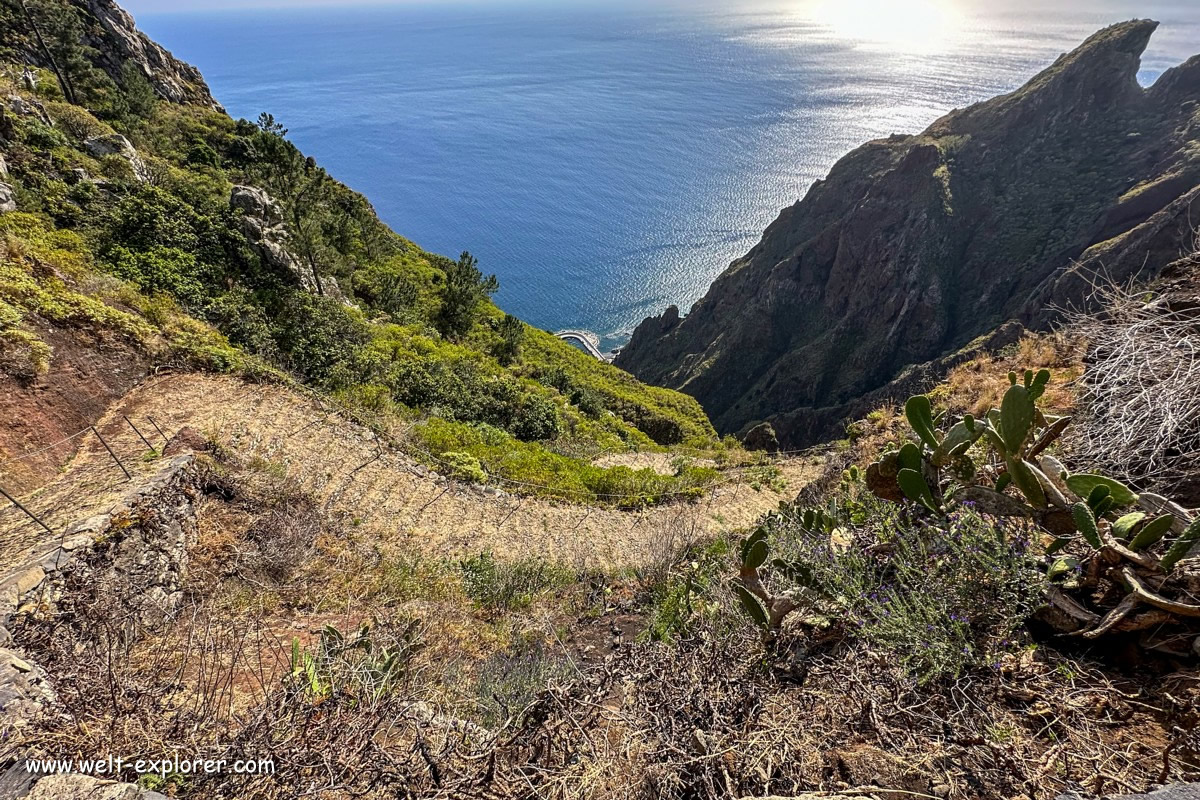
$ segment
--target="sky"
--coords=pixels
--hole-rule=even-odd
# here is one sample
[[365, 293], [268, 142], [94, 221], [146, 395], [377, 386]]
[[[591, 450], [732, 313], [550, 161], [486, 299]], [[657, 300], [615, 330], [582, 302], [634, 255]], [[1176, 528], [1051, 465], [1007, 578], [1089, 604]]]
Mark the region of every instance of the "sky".
[[136, 17], [140, 13], [146, 13], [244, 8], [283, 8], [329, 6], [341, 6], [345, 7], [371, 5], [390, 5], [402, 3], [429, 2], [431, 0], [118, 0], [118, 3]]

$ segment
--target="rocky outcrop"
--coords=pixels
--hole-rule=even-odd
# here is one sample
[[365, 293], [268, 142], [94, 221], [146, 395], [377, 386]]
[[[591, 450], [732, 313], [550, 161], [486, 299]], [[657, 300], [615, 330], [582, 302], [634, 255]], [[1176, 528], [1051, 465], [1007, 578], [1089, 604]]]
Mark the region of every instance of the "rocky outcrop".
[[213, 97], [199, 70], [175, 58], [171, 53], [138, 30], [132, 17], [112, 0], [87, 0], [86, 5], [98, 24], [88, 27], [88, 42], [98, 53], [99, 64], [114, 80], [121, 81], [123, 65], [132, 62], [145, 76], [159, 96], [171, 102], [206, 106], [218, 110], [223, 110]]
[[53, 123], [44, 105], [40, 101], [24, 98], [19, 95], [13, 94], [6, 98], [6, 106], [13, 114], [23, 117], [33, 117], [43, 124], [52, 127]]
[[143, 789], [133, 784], [103, 780], [88, 776], [73, 774], [50, 775], [38, 781], [24, 798], [26, 800], [166, 800], [165, 796], [157, 792]]
[[302, 263], [288, 247], [289, 235], [283, 224], [284, 218], [283, 213], [277, 202], [265, 191], [257, 187], [240, 185], [233, 187], [230, 198], [230, 208], [237, 213], [241, 230], [267, 265], [281, 272], [290, 273], [305, 290], [311, 293], [327, 296], [344, 304], [349, 303], [334, 278], [326, 276], [321, 276], [308, 266]]
[[308, 291], [316, 291], [317, 287], [313, 274], [304, 268], [287, 246], [289, 235], [283, 224], [283, 214], [277, 202], [263, 190], [256, 187], [239, 185], [233, 187], [230, 198], [230, 208], [237, 213], [240, 229], [255, 248], [265, 263], [278, 271], [290, 273]]
[[755, 426], [747, 433], [742, 442], [745, 449], [752, 451], [761, 451], [772, 453], [779, 451], [777, 436], [772, 425], [765, 422]]
[[103, 601], [119, 609], [125, 636], [133, 640], [144, 630], [155, 629], [171, 618], [183, 602], [182, 587], [187, 568], [187, 545], [196, 532], [196, 473], [193, 454], [185, 453], [170, 460], [161, 470], [130, 493], [106, 513], [77, 522], [33, 552], [27, 561], [0, 577], [0, 717], [8, 728], [30, 723], [55, 700], [51, 680], [34, 662], [14, 647], [11, 633], [30, 619], [68, 612], [73, 602], [95, 603], [98, 593], [104, 593]]
[[[15, 190], [10, 184], [4, 183], [0, 183], [0, 213], [17, 211], [17, 205], [15, 197]], [[0, 164], [3, 164], [2, 159], [0, 159]]]
[[98, 158], [117, 155], [128, 163], [134, 177], [138, 182], [145, 183], [150, 179], [150, 173], [145, 163], [132, 144], [126, 137], [120, 134], [113, 133], [87, 139], [84, 144], [85, 148], [89, 155]]
[[1089, 278], [1099, 271], [1118, 280], [1152, 277], [1187, 249], [1200, 208], [1200, 56], [1166, 72], [1147, 90], [1137, 84], [1138, 61], [1157, 23], [1139, 19], [1102, 30], [1011, 94], [950, 113], [920, 134], [872, 141], [847, 155], [796, 204], [784, 210], [748, 254], [731, 265], [683, 320], [674, 309], [642, 323], [615, 362], [643, 379], [697, 396], [721, 432], [743, 432], [762, 420], [772, 422], [783, 446], [804, 445], [836, 433], [860, 398], [888, 390], [914, 364], [934, 365], [1009, 319], [1042, 328], [1055, 318], [1053, 307], [1084, 302]]

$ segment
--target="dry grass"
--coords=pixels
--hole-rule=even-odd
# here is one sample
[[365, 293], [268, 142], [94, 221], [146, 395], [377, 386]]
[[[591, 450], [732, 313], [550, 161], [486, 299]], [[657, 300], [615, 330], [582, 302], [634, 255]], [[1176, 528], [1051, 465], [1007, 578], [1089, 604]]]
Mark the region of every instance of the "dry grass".
[[453, 483], [431, 473], [408, 456], [384, 446], [369, 430], [315, 407], [311, 400], [279, 387], [248, 384], [233, 378], [188, 374], [167, 377], [133, 391], [117, 409], [125, 413], [154, 416], [174, 428], [187, 425], [217, 440], [235, 460], [288, 475], [329, 514], [340, 517], [354, 535], [373, 542], [386, 557], [398, 558], [415, 552], [430, 557], [458, 558], [489, 550], [507, 559], [534, 556], [585, 567], [608, 568], [633, 564], [653, 550], [653, 542], [667, 521], [679, 518], [699, 536], [713, 536], [721, 531], [755, 524], [757, 518], [802, 487], [817, 471], [810, 461], [792, 460], [779, 463], [788, 494], [768, 490], [756, 492], [739, 481], [740, 471], [730, 471], [729, 482], [713, 489], [701, 500], [630, 511], [510, 495]]
[[1072, 315], [1072, 328], [1088, 341], [1087, 370], [1081, 385], [1082, 419], [1072, 426], [1068, 444], [1074, 455], [1088, 465], [1141, 485], [1169, 490], [1183, 481], [1195, 483], [1200, 475], [1200, 313], [1189, 291], [1176, 298], [1171, 292], [1159, 294], [1112, 284], [1097, 284], [1094, 295], [1105, 311], [1095, 315]]
[[985, 354], [956, 367], [949, 374], [944, 383], [930, 395], [957, 414], [969, 413], [982, 417], [990, 408], [998, 408], [1009, 385], [1007, 376], [1010, 371], [1021, 373], [1027, 369], [1038, 370], [1044, 368], [1051, 370], [1052, 379], [1041, 402], [1044, 408], [1055, 414], [1070, 414], [1075, 406], [1074, 386], [1083, 372], [1082, 347], [1077, 338], [1059, 334], [1042, 334], [1028, 333], [1012, 348], [997, 354]]

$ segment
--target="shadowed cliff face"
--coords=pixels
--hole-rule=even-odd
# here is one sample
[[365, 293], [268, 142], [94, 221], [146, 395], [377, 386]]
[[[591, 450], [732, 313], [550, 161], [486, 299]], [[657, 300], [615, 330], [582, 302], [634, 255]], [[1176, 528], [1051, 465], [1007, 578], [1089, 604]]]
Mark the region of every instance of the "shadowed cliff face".
[[1136, 83], [1139, 58], [1158, 23], [1141, 19], [1104, 29], [1014, 92], [945, 116], [920, 135], [873, 141], [848, 154], [796, 204], [783, 211], [748, 254], [731, 265], [683, 320], [674, 308], [641, 324], [616, 362], [644, 380], [684, 390], [698, 398], [723, 432], [739, 431], [760, 420], [771, 420], [785, 444], [803, 444], [830, 434], [858, 397], [880, 393], [908, 365], [939, 359], [1012, 318], [1037, 327], [1052, 321], [1051, 306], [1083, 301], [1090, 276], [1100, 270], [1118, 279], [1151, 276], [1180, 255], [1190, 238], [1189, 219], [1200, 222], [1200, 56], [1166, 73], [1146, 91]]

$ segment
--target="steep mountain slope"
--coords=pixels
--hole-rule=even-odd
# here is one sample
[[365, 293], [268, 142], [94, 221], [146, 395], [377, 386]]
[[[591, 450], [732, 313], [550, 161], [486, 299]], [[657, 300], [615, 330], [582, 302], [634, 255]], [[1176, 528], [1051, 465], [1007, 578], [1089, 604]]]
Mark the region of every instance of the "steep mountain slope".
[[214, 100], [198, 71], [144, 36], [113, 0], [0, 0], [0, 387], [6, 408], [22, 409], [0, 427], [0, 457], [30, 457], [19, 466], [0, 463], [0, 483], [21, 492], [52, 476], [67, 451], [39, 461], [30, 453], [79, 431], [153, 368], [165, 366], [296, 380], [363, 412], [424, 421], [413, 433], [460, 478], [520, 481], [583, 499], [608, 495], [656, 497], [709, 484], [712, 469], [682, 466], [672, 474], [593, 464], [597, 452], [664, 451], [680, 444], [712, 453], [723, 449], [701, 407], [687, 395], [646, 385], [499, 310], [489, 299], [499, 286], [467, 252], [454, 259], [425, 251], [382, 224], [368, 200], [340, 183], [289, 141], [285, 127], [265, 112], [254, 122], [231, 119]]
[[1200, 207], [1200, 56], [1165, 73], [1147, 90], [1137, 84], [1139, 58], [1158, 23], [1137, 20], [1105, 28], [1014, 92], [946, 115], [921, 134], [869, 142], [846, 156], [796, 204], [783, 211], [754, 248], [724, 272], [684, 319], [674, 307], [640, 325], [616, 362], [644, 380], [685, 391], [699, 399], [721, 431], [741, 431], [759, 420], [771, 420], [784, 443], [805, 443], [833, 432], [855, 399], [886, 387], [906, 366], [938, 359], [1012, 318], [1037, 327], [1050, 321], [1049, 305], [1083, 301], [1091, 274], [1102, 272], [1118, 280], [1152, 276], [1187, 248]]

